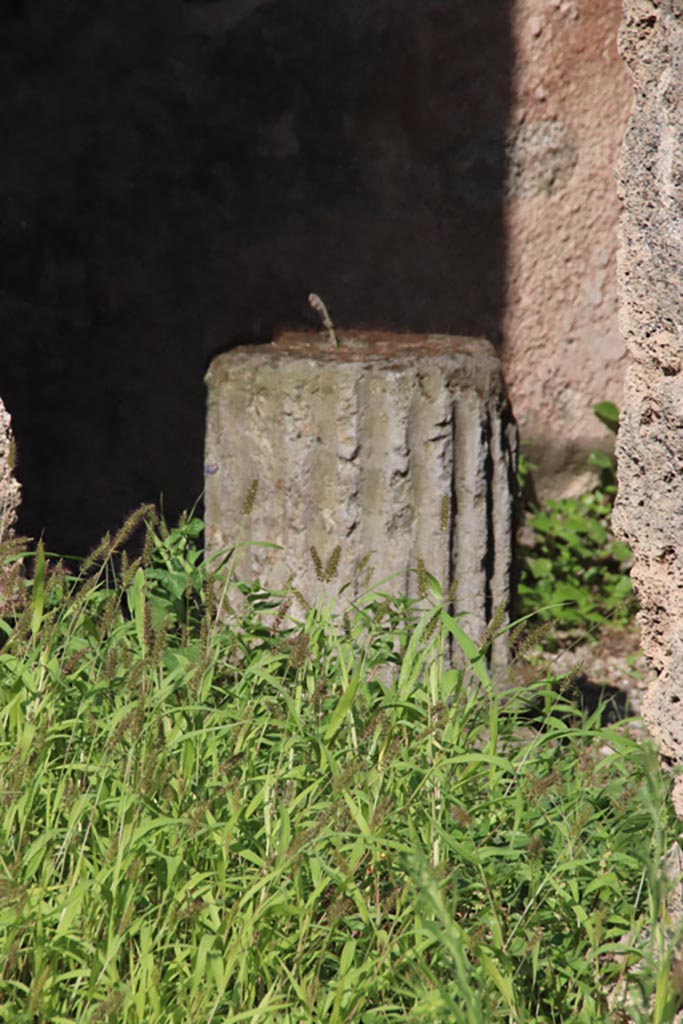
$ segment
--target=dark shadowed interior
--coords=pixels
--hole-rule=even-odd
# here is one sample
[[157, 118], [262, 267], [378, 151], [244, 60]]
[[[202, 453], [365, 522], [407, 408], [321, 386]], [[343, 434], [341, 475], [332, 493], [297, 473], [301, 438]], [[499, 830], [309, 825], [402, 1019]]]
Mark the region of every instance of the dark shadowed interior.
[[505, 263], [504, 219], [505, 145], [513, 60], [508, 0], [217, 0], [0, 0], [0, 336], [2, 348], [0, 392], [14, 420], [23, 495], [20, 529], [62, 552], [83, 553], [139, 503], [161, 499], [170, 519], [199, 499], [203, 487], [204, 373], [212, 355], [239, 343], [266, 342], [283, 329], [318, 326], [306, 300], [310, 290], [322, 295], [337, 326], [482, 335], [500, 345]]

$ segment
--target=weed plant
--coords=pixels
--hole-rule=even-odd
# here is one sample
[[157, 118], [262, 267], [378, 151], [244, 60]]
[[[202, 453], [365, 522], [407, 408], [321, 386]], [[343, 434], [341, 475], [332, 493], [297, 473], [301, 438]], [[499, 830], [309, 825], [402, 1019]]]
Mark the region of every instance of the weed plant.
[[[521, 576], [518, 592], [520, 615], [535, 613], [561, 630], [583, 634], [587, 627], [618, 626], [625, 626], [634, 617], [636, 604], [629, 573], [632, 557], [629, 546], [616, 539], [611, 529], [611, 516], [617, 488], [615, 459], [603, 452], [592, 452], [587, 462], [598, 472], [595, 486], [577, 497], [549, 500], [541, 506], [532, 500], [527, 503], [526, 522], [533, 540], [519, 551]], [[618, 426], [618, 411], [612, 403], [604, 402], [594, 406], [595, 415], [616, 434]], [[522, 490], [534, 467], [520, 459]]]
[[[188, 517], [170, 531], [145, 508], [113, 539], [107, 538], [77, 573], [49, 561], [39, 545], [21, 607], [0, 621], [0, 1020], [13, 1024], [207, 1024], [211, 1022], [440, 1022], [534, 1024], [609, 1021], [606, 994], [619, 975], [636, 975], [646, 999], [656, 996], [656, 1022], [670, 1021], [675, 1001], [667, 959], [655, 966], [656, 922], [665, 898], [656, 865], [676, 833], [655, 751], [569, 706], [547, 682], [502, 696], [494, 689], [480, 653], [433, 585], [431, 603], [366, 594], [342, 614], [313, 604], [304, 622], [288, 619], [286, 595], [268, 594], [237, 579], [234, 551], [208, 565], [198, 545], [201, 523]], [[143, 554], [130, 563], [116, 554], [132, 529], [144, 520]], [[442, 655], [451, 637], [460, 648], [465, 669], [448, 668]], [[618, 939], [630, 931], [633, 955]]]

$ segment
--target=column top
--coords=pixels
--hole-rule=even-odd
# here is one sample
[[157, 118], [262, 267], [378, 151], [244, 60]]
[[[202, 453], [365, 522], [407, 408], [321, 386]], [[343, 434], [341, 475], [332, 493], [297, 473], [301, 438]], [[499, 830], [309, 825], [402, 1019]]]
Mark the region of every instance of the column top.
[[274, 354], [287, 354], [311, 357], [325, 361], [360, 361], [368, 359], [389, 359], [406, 357], [456, 354], [469, 356], [496, 355], [493, 346], [487, 339], [436, 333], [421, 334], [385, 331], [338, 330], [339, 349], [334, 348], [324, 331], [292, 331], [281, 334], [269, 345]]
[[351, 331], [336, 330], [339, 345], [336, 349], [327, 334], [320, 331], [294, 331], [283, 333], [270, 343], [238, 346], [214, 357], [206, 376], [207, 385], [214, 386], [240, 368], [248, 371], [277, 366], [326, 367], [330, 369], [352, 365], [372, 367], [382, 371], [416, 371], [431, 365], [450, 375], [454, 374], [461, 380], [477, 381], [479, 387], [500, 389], [502, 385], [502, 368], [497, 352], [491, 343], [483, 338], [433, 333], [429, 334], [394, 333], [387, 331]]

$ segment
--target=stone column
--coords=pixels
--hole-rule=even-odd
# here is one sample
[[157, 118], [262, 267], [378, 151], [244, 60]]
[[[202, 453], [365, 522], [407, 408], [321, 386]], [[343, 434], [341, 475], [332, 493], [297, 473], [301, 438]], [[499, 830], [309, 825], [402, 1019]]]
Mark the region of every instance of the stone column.
[[[464, 625], [476, 638], [500, 605], [506, 622], [509, 612], [516, 432], [509, 413], [499, 361], [491, 345], [483, 340], [442, 336], [355, 334], [341, 337], [338, 349], [319, 335], [290, 334], [270, 345], [237, 348], [214, 359], [208, 373], [208, 414], [206, 448], [206, 541], [209, 554], [241, 540], [272, 542], [282, 548], [246, 547], [238, 575], [281, 589], [291, 575], [309, 600], [329, 599], [343, 583], [350, 583], [341, 600], [357, 596], [366, 572], [358, 570], [368, 555], [374, 571], [372, 585], [393, 593], [417, 594], [416, 567], [420, 561], [447, 588], [453, 587], [455, 610], [469, 613]], [[315, 557], [326, 567], [332, 557], [339, 559], [335, 585], [321, 583]], [[245, 496], [256, 478], [260, 488], [249, 517], [242, 515]]]
[[620, 195], [623, 205], [620, 240], [619, 279], [622, 327], [630, 357], [618, 443], [619, 493], [614, 519], [616, 529], [633, 547], [635, 561], [632, 576], [641, 604], [642, 646], [658, 674], [643, 706], [643, 715], [664, 756], [683, 762], [683, 16], [680, 0], [626, 0], [619, 47], [632, 76], [635, 97], [618, 174]]

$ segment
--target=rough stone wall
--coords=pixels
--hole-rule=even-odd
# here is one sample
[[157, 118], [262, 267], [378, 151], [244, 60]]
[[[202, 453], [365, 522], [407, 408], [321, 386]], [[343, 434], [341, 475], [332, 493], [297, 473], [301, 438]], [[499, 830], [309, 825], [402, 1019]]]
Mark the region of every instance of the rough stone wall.
[[536, 477], [542, 493], [555, 495], [583, 489], [587, 483], [585, 455], [593, 448], [609, 449], [612, 440], [591, 412], [592, 405], [605, 399], [620, 404], [626, 358], [617, 318], [616, 267], [618, 204], [613, 176], [631, 100], [629, 78], [616, 50], [621, 0], [517, 0], [513, 10], [515, 71], [509, 133], [509, 171], [505, 218], [507, 237], [507, 299], [504, 317], [504, 363], [509, 391], [527, 455], [540, 467]]
[[20, 487], [14, 475], [14, 468], [16, 460], [15, 445], [11, 425], [11, 418], [0, 398], [0, 542], [9, 537], [13, 536], [20, 503]]
[[641, 603], [642, 645], [658, 673], [642, 712], [664, 755], [683, 762], [683, 10], [679, 0], [625, 0], [620, 49], [631, 74], [635, 96], [619, 170], [619, 190], [623, 205], [620, 238], [619, 277], [622, 325], [630, 358], [618, 445], [620, 490], [614, 518], [615, 525], [634, 550], [633, 580]]

